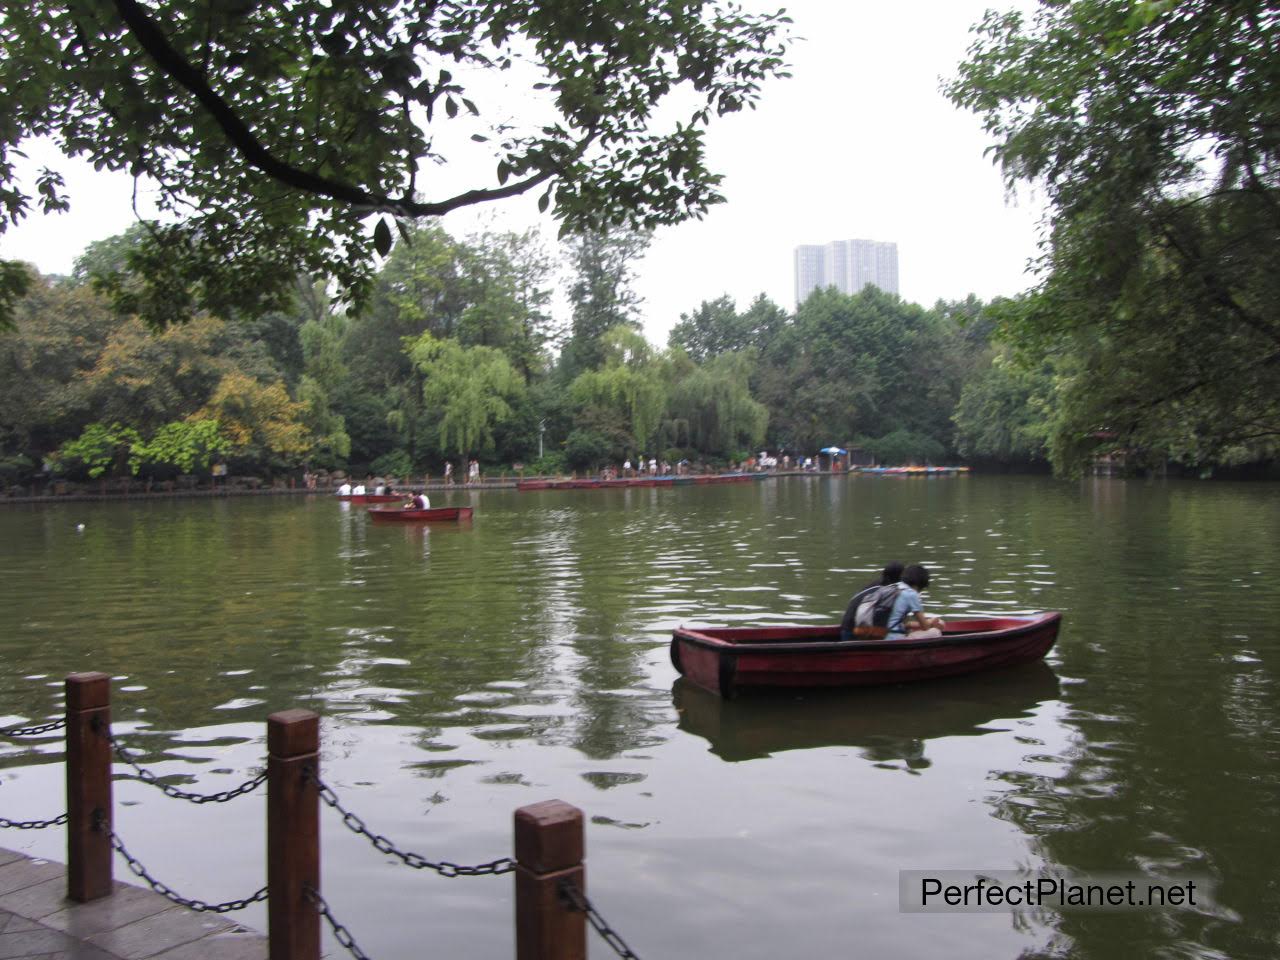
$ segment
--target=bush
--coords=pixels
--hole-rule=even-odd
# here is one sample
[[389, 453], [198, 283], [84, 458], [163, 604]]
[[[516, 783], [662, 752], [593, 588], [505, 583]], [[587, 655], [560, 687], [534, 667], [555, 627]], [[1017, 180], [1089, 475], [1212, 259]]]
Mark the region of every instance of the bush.
[[526, 464], [524, 472], [525, 475], [558, 475], [566, 472], [567, 465], [564, 454], [557, 452], [547, 452], [542, 458]]

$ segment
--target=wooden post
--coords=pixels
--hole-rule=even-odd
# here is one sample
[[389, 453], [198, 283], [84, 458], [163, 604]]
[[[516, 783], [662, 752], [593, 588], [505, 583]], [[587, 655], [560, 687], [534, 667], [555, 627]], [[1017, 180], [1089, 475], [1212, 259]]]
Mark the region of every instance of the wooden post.
[[110, 727], [110, 675], [98, 672], [69, 674], [65, 682], [66, 717], [67, 839], [67, 895], [70, 900], [85, 902], [109, 895], [112, 891], [112, 866], [113, 852], [108, 831], [94, 828], [100, 813], [109, 827], [112, 822], [111, 746], [107, 737]]
[[586, 960], [586, 919], [583, 913], [569, 909], [559, 894], [558, 882], [568, 878], [585, 896], [584, 837], [583, 814], [581, 810], [560, 800], [550, 800], [518, 808], [514, 814], [515, 860], [516, 960]]
[[295, 709], [274, 713], [268, 717], [268, 794], [267, 829], [269, 960], [317, 960], [320, 956], [320, 912], [307, 895], [307, 887], [320, 892], [319, 807], [319, 744], [318, 715], [308, 710]]

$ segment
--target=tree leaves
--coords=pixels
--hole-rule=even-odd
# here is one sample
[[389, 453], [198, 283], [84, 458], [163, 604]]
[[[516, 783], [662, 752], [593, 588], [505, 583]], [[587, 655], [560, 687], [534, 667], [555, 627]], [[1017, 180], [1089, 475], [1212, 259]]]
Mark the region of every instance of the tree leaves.
[[[1, 156], [31, 135], [45, 134], [103, 170], [126, 170], [155, 183], [163, 212], [186, 219], [184, 250], [167, 243], [170, 256], [139, 259], [133, 284], [153, 323], [169, 323], [212, 305], [213, 292], [243, 315], [270, 311], [299, 272], [333, 279], [351, 304], [360, 304], [376, 264], [389, 250], [389, 227], [375, 226], [371, 249], [365, 238], [370, 213], [418, 220], [537, 188], [571, 230], [625, 223], [649, 227], [697, 216], [721, 199], [697, 140], [714, 111], [696, 117], [693, 130], [660, 131], [662, 106], [683, 88], [696, 86], [722, 113], [756, 101], [764, 81], [783, 74], [788, 22], [781, 14], [745, 14], [726, 1], [655, 0], [609, 5], [609, 13], [507, 0], [481, 4], [388, 4], [367, 0], [258, 0], [250, 15], [236, 16], [223, 0], [113, 0], [104, 7], [74, 0], [7, 6], [0, 38]], [[558, 116], [476, 130], [480, 109], [467, 88], [478, 74], [507, 69], [515, 57], [532, 62], [530, 87], [549, 90], [544, 101]], [[414, 177], [420, 168], [457, 158], [441, 151], [445, 132], [502, 140], [497, 177], [475, 164], [476, 180], [452, 194], [423, 196]], [[66, 208], [56, 173], [39, 180], [32, 196], [0, 162], [0, 207], [8, 221], [19, 220], [38, 199], [46, 213]], [[444, 63], [452, 68], [422, 77], [423, 65]]]

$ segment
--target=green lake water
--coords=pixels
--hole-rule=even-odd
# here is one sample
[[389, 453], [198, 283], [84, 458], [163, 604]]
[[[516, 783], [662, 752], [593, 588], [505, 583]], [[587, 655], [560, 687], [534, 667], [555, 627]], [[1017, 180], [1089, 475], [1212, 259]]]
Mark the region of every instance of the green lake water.
[[[114, 676], [114, 729], [160, 776], [201, 793], [230, 788], [262, 769], [266, 714], [296, 706], [322, 714], [322, 776], [374, 830], [429, 858], [474, 864], [510, 855], [513, 809], [557, 797], [586, 811], [589, 895], [641, 957], [1091, 958], [1262, 958], [1280, 955], [1280, 630], [1280, 487], [1252, 485], [966, 476], [946, 478], [787, 478], [727, 487], [441, 494], [436, 505], [475, 505], [470, 526], [374, 527], [363, 509], [316, 497], [0, 507], [0, 725], [59, 716], [64, 675], [98, 669]], [[666, 647], [677, 624], [829, 623], [886, 559], [926, 562], [935, 572], [925, 607], [941, 614], [1062, 609], [1064, 628], [1046, 663], [982, 677], [845, 693], [720, 701], [677, 682]], [[447, 879], [408, 869], [381, 855], [323, 811], [324, 896], [374, 960], [512, 956], [511, 877]], [[900, 914], [897, 871], [1042, 868], [1211, 879], [1214, 901], [1192, 911], [1021, 915]], [[181, 894], [216, 902], [248, 895], [265, 882], [263, 796], [199, 807], [169, 799], [118, 770], [115, 829], [138, 859]], [[61, 740], [0, 742], [0, 817], [34, 820], [63, 812]], [[65, 860], [62, 831], [0, 831], [0, 845]], [[256, 905], [239, 918], [265, 931], [265, 911]]]

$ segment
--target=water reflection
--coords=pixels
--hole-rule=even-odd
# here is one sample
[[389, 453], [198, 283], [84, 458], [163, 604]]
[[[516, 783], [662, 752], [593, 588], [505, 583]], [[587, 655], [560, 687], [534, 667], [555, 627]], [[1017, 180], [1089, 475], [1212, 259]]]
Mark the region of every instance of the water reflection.
[[[454, 491], [440, 504], [478, 507], [472, 527], [373, 527], [365, 513], [323, 497], [5, 508], [0, 514], [0, 706], [10, 725], [60, 715], [64, 674], [94, 668], [114, 675], [116, 729], [161, 776], [204, 793], [229, 788], [260, 769], [264, 716], [297, 705], [321, 712], [326, 778], [377, 829], [415, 848], [462, 864], [508, 853], [511, 809], [556, 795], [583, 807], [591, 821], [592, 895], [642, 955], [751, 958], [860, 952], [885, 957], [932, 956], [941, 930], [955, 959], [1061, 955], [1098, 960], [1140, 955], [1259, 958], [1273, 954], [1280, 903], [1269, 846], [1280, 833], [1279, 541], [1280, 503], [1275, 487], [973, 477], [921, 482], [811, 477], [732, 487], [515, 494]], [[1047, 667], [892, 690], [723, 703], [677, 685], [666, 655], [671, 628], [683, 623], [833, 623], [853, 591], [893, 558], [932, 566], [931, 613], [1064, 609], [1064, 629]], [[1223, 913], [1069, 918], [1012, 930], [1007, 915], [904, 923], [895, 906], [899, 868], [1007, 868], [1042, 864], [1077, 870], [1197, 870], [1218, 879]], [[423, 890], [330, 822], [325, 825], [326, 897], [359, 923], [362, 947], [385, 960], [414, 957], [427, 927], [441, 955], [510, 956], [507, 889], [466, 883]], [[259, 800], [195, 809], [126, 779], [119, 786], [123, 836], [166, 881], [211, 900], [241, 896], [261, 885]], [[60, 812], [60, 739], [0, 745], [0, 815], [33, 819]], [[0, 840], [38, 854], [63, 857], [63, 838], [29, 831]]]
[[909, 771], [920, 772], [932, 765], [927, 755], [928, 741], [955, 736], [977, 736], [1008, 729], [1001, 722], [1029, 714], [1036, 706], [1059, 697], [1058, 677], [1047, 664], [1040, 662], [976, 677], [964, 677], [914, 685], [849, 691], [814, 691], [726, 700], [679, 679], [672, 688], [680, 729], [708, 740], [712, 754], [731, 762], [759, 759], [785, 751], [834, 746], [856, 746], [865, 760], [886, 766], [902, 762]]

